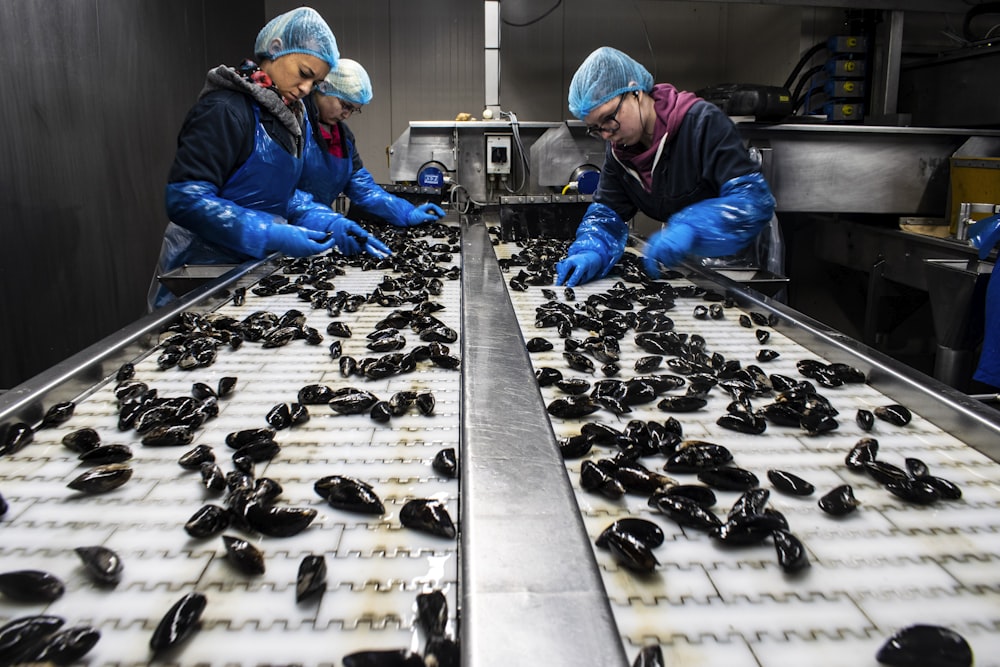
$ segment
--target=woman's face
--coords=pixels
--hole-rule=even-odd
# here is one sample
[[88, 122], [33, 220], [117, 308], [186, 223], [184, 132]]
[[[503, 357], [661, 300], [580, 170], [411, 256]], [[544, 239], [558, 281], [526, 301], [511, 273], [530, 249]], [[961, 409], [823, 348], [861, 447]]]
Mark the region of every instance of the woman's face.
[[588, 132], [593, 136], [602, 138], [613, 143], [626, 145], [638, 143], [641, 138], [643, 129], [638, 110], [638, 96], [631, 92], [627, 92], [617, 96], [595, 108], [583, 119], [588, 127]]
[[286, 104], [302, 99], [309, 94], [315, 84], [323, 80], [329, 72], [330, 68], [326, 62], [315, 56], [302, 53], [290, 53], [273, 60], [265, 60], [261, 63], [260, 67], [271, 79]]
[[335, 96], [318, 94], [314, 95], [320, 120], [327, 125], [332, 125], [345, 120], [352, 115], [355, 111], [359, 111], [360, 107], [350, 103], [346, 103]]

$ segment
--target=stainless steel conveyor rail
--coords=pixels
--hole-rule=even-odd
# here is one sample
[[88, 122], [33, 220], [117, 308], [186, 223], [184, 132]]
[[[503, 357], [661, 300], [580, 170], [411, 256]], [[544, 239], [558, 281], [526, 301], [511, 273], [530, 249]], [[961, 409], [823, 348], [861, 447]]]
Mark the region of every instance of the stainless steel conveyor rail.
[[528, 662], [539, 665], [627, 665], [626, 659], [576, 503], [541, 397], [487, 231], [484, 224], [466, 224], [463, 228], [463, 441], [461, 506], [462, 524], [462, 613], [463, 665], [507, 667]]

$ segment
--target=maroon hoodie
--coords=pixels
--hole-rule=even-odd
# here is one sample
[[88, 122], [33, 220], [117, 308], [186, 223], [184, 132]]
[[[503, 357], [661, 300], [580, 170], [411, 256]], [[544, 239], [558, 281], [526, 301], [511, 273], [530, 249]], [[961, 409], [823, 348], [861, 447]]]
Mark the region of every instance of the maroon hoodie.
[[680, 125], [685, 115], [692, 105], [700, 99], [694, 93], [678, 90], [670, 84], [656, 84], [650, 94], [654, 102], [654, 107], [657, 117], [654, 129], [652, 145], [646, 150], [641, 144], [630, 146], [613, 145], [612, 149], [615, 156], [625, 164], [631, 167], [641, 176], [644, 187], [647, 192], [651, 190], [652, 172], [656, 157], [660, 150], [660, 143], [665, 134], [669, 143], [671, 136]]

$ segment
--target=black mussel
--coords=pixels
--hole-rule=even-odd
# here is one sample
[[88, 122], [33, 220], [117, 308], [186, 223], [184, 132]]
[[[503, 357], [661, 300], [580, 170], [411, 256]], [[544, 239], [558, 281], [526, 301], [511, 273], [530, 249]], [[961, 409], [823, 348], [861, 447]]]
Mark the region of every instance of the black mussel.
[[564, 378], [555, 383], [560, 390], [571, 395], [580, 395], [585, 393], [591, 389], [591, 383], [585, 379], [579, 378]]
[[7, 512], [9, 508], [9, 504], [7, 502], [4, 498], [2, 494], [0, 494], [0, 517], [3, 517]]
[[327, 567], [324, 555], [310, 555], [304, 557], [299, 566], [296, 581], [296, 603], [325, 591], [327, 576]]
[[871, 411], [863, 409], [858, 409], [855, 418], [856, 423], [863, 431], [868, 432], [873, 428], [874, 422], [874, 415]]
[[709, 314], [710, 318], [715, 320], [719, 320], [724, 318], [724, 310], [722, 305], [717, 303], [709, 304]]
[[217, 535], [229, 527], [231, 520], [231, 515], [226, 509], [217, 505], [208, 504], [200, 508], [185, 524], [184, 529], [192, 537], [201, 539]]
[[744, 546], [758, 544], [766, 540], [776, 530], [789, 528], [787, 522], [780, 513], [769, 510], [761, 514], [740, 515], [730, 519], [708, 532], [714, 541], [727, 546]]
[[134, 363], [125, 362], [117, 369], [115, 377], [115, 381], [119, 383], [124, 382], [133, 378], [135, 373]]
[[461, 364], [461, 360], [458, 356], [451, 354], [432, 354], [429, 358], [432, 363], [436, 366], [450, 370], [457, 370]]
[[880, 419], [896, 426], [903, 426], [909, 423], [912, 419], [912, 415], [910, 411], [902, 405], [894, 404], [891, 405], [875, 407], [873, 411], [874, 416]]
[[877, 439], [866, 437], [859, 440], [845, 457], [845, 462], [848, 468], [855, 471], [863, 472], [867, 463], [875, 461], [878, 453], [879, 446]]
[[662, 489], [660, 493], [670, 496], [680, 496], [693, 501], [703, 508], [708, 509], [715, 505], [717, 500], [714, 492], [709, 487], [693, 484], [678, 484]]
[[540, 352], [552, 350], [554, 347], [550, 341], [541, 337], [534, 337], [527, 341], [526, 345], [528, 352]]
[[703, 305], [699, 304], [694, 307], [692, 314], [695, 319], [699, 319], [703, 320], [708, 318], [709, 312], [707, 307]]
[[769, 340], [770, 336], [770, 332], [762, 329], [757, 329], [755, 332], [755, 336], [759, 343], [764, 344]]
[[53, 404], [47, 411], [43, 417], [40, 428], [57, 425], [63, 423], [72, 417], [76, 406], [74, 402], [70, 401]]
[[267, 413], [264, 420], [273, 428], [277, 430], [285, 429], [291, 425], [291, 413], [288, 403], [279, 403], [272, 407]]
[[388, 423], [391, 419], [393, 415], [392, 409], [388, 402], [389, 401], [380, 400], [372, 406], [369, 412], [369, 417], [374, 421], [381, 423]]
[[665, 537], [661, 528], [656, 524], [648, 520], [634, 517], [626, 517], [615, 521], [603, 530], [595, 541], [595, 545], [601, 548], [607, 548], [607, 538], [611, 532], [629, 533], [651, 548], [655, 548], [663, 544]]
[[593, 461], [587, 460], [581, 464], [580, 482], [583, 489], [587, 491], [597, 492], [611, 499], [621, 498], [625, 492], [624, 486], [608, 472]]
[[337, 340], [331, 343], [328, 347], [328, 352], [331, 359], [340, 359], [343, 353], [343, 349], [341, 341]]
[[717, 467], [699, 471], [697, 475], [699, 481], [713, 488], [725, 490], [744, 491], [758, 486], [759, 480], [755, 474], [747, 470], [734, 467]]
[[422, 656], [407, 649], [392, 649], [388, 650], [367, 650], [355, 652], [342, 657], [344, 667], [425, 667], [425, 662]]
[[815, 486], [798, 476], [788, 472], [775, 469], [770, 469], [766, 473], [769, 480], [776, 489], [786, 494], [798, 496], [808, 496], [815, 492]]
[[181, 467], [191, 470], [198, 470], [203, 463], [216, 461], [215, 456], [212, 446], [201, 444], [188, 451], [179, 458], [178, 462]]
[[409, 528], [441, 537], [454, 538], [457, 533], [455, 526], [444, 504], [438, 500], [428, 499], [413, 499], [406, 502], [401, 509], [399, 515], [402, 525]]
[[634, 363], [634, 368], [637, 372], [645, 374], [653, 372], [661, 366], [663, 362], [663, 357], [660, 355], [648, 355], [640, 358]]
[[419, 413], [425, 416], [431, 416], [434, 412], [436, 405], [436, 400], [432, 392], [426, 391], [422, 391], [417, 393], [414, 399], [414, 403], [416, 406]]
[[657, 403], [658, 409], [668, 412], [692, 412], [700, 409], [706, 406], [708, 401], [703, 397], [692, 395], [674, 396], [665, 398]]
[[686, 497], [657, 492], [648, 499], [648, 505], [662, 512], [682, 526], [688, 527], [707, 532], [713, 530], [722, 524], [721, 520], [715, 515], [694, 501]]
[[762, 417], [757, 416], [751, 413], [744, 413], [740, 414], [726, 413], [718, 418], [716, 422], [719, 426], [745, 434], [758, 435], [763, 433], [766, 429], [766, 420]]
[[783, 571], [790, 574], [800, 571], [810, 566], [809, 558], [804, 546], [800, 540], [786, 529], [775, 529], [772, 534], [779, 564]]
[[767, 362], [775, 359], [779, 357], [780, 353], [772, 349], [762, 348], [756, 352], [755, 357], [757, 361], [762, 362]]
[[226, 550], [227, 559], [236, 569], [245, 574], [253, 576], [265, 574], [265, 565], [263, 552], [246, 540], [230, 535], [223, 535], [222, 539]]
[[832, 363], [826, 368], [844, 383], [864, 383], [866, 380], [866, 376], [863, 371], [843, 363]]
[[119, 464], [107, 464], [90, 469], [74, 479], [67, 484], [68, 488], [88, 494], [98, 494], [108, 492], [123, 485], [131, 478], [133, 471], [128, 465], [117, 463]]
[[15, 618], [0, 627], [0, 664], [9, 665], [15, 662], [26, 650], [37, 645], [47, 637], [59, 630], [65, 623], [65, 618], [53, 615], [31, 615]]
[[341, 376], [345, 378], [349, 377], [357, 373], [358, 365], [357, 360], [352, 357], [347, 355], [342, 355], [338, 361], [338, 364]]
[[[608, 459], [602, 459], [597, 462], [629, 492], [638, 494], [647, 495], [665, 487], [676, 484], [676, 480], [651, 470], [627, 456], [623, 448], [623, 454], [614, 460]], [[619, 441], [620, 449], [624, 441]]]
[[819, 507], [825, 512], [834, 516], [843, 516], [854, 512], [860, 504], [853, 494], [853, 488], [849, 485], [840, 485], [823, 496], [818, 502]]
[[252, 500], [262, 504], [268, 504], [275, 501], [281, 496], [283, 490], [282, 485], [272, 478], [262, 477], [253, 481], [252, 488]]
[[211, 462], [205, 462], [200, 465], [199, 469], [202, 485], [209, 491], [218, 494], [226, 489], [226, 475], [218, 464], [213, 461]]
[[435, 471], [444, 476], [450, 478], [455, 478], [458, 473], [456, 455], [455, 449], [450, 447], [439, 450], [435, 455], [432, 461], [432, 467]]
[[926, 505], [931, 504], [941, 499], [941, 494], [935, 486], [924, 479], [920, 479], [904, 478], [905, 479], [891, 481], [885, 484], [885, 488], [898, 497], [902, 499], [915, 504]]
[[641, 648], [634, 661], [631, 667], [664, 667], [666, 665], [661, 647], [658, 645], [648, 645]]
[[870, 475], [879, 484], [886, 485], [893, 482], [901, 482], [909, 479], [905, 470], [891, 463], [876, 460], [864, 463], [864, 471]]
[[246, 429], [239, 431], [232, 432], [226, 435], [225, 442], [232, 449], [239, 450], [249, 445], [262, 440], [269, 441], [273, 441], [276, 434], [275, 428], [255, 428], [253, 429]]
[[558, 398], [549, 403], [547, 407], [548, 413], [555, 417], [567, 419], [581, 417], [592, 413], [598, 410], [600, 406], [589, 396], [585, 395], [579, 396], [569, 396], [565, 398]]
[[327, 385], [317, 384], [312, 384], [301, 387], [297, 394], [297, 402], [304, 405], [319, 405], [328, 403], [334, 396], [333, 389]]
[[106, 547], [95, 545], [97, 546], [79, 547], [74, 549], [82, 561], [89, 576], [101, 585], [113, 585], [119, 582], [123, 568], [122, 561], [116, 552]]
[[263, 348], [274, 348], [281, 347], [288, 344], [298, 336], [301, 330], [299, 327], [290, 325], [276, 328], [266, 333], [261, 339], [261, 344]]
[[352, 332], [349, 325], [338, 321], [334, 321], [329, 323], [326, 329], [326, 333], [332, 336], [343, 338], [348, 338], [352, 337]]
[[311, 418], [307, 406], [299, 403], [291, 403], [289, 406], [289, 410], [291, 425], [299, 425], [306, 422]]
[[916, 479], [928, 477], [930, 473], [929, 468], [926, 463], [919, 459], [914, 457], [907, 457], [905, 460], [905, 464], [907, 472], [911, 477]]
[[564, 459], [576, 459], [581, 458], [592, 450], [593, 443], [588, 437], [582, 434], [579, 434], [568, 438], [559, 439], [559, 443], [560, 453]]
[[217, 385], [216, 393], [219, 398], [226, 398], [232, 395], [235, 390], [238, 381], [236, 377], [230, 376], [225, 376], [220, 378]]
[[447, 600], [443, 592], [439, 590], [418, 594], [416, 598], [417, 610], [417, 618], [420, 625], [428, 637], [440, 637], [445, 635], [448, 619], [448, 605]]
[[370, 392], [350, 387], [346, 387], [334, 391], [333, 396], [328, 403], [333, 411], [343, 415], [350, 415], [361, 414], [369, 411], [374, 404], [378, 402], [379, 398]]
[[580, 353], [572, 352], [563, 352], [563, 356], [566, 360], [569, 367], [574, 370], [589, 373], [594, 373], [594, 365], [590, 358]]
[[919, 479], [933, 486], [938, 492], [942, 499], [951, 500], [959, 500], [962, 496], [962, 491], [956, 484], [946, 479], [930, 475]]
[[121, 463], [132, 458], [132, 452], [130, 446], [123, 444], [110, 444], [99, 446], [82, 453], [77, 458], [83, 463], [100, 465], [112, 463]]
[[723, 466], [733, 460], [732, 453], [723, 446], [710, 443], [694, 441], [684, 441], [674, 454], [669, 457], [664, 467], [667, 472], [682, 473], [695, 473], [702, 470]]
[[351, 477], [336, 475], [332, 475], [321, 478], [314, 483], [314, 491], [334, 508], [365, 514], [382, 515], [385, 510], [384, 505], [372, 487], [363, 481]]
[[772, 423], [781, 426], [789, 426], [800, 427], [803, 415], [801, 410], [789, 403], [771, 403], [761, 407], [758, 411], [763, 417]]
[[770, 496], [770, 492], [766, 489], [757, 487], [753, 487], [743, 492], [730, 509], [727, 515], [727, 520], [731, 520], [737, 517], [763, 514]]
[[192, 386], [191, 393], [193, 398], [200, 401], [210, 397], [218, 397], [215, 389], [203, 382], [195, 382]]
[[301, 507], [290, 507], [265, 504], [258, 502], [251, 502], [245, 508], [244, 515], [250, 527], [254, 530], [270, 537], [290, 537], [298, 534], [307, 528], [317, 516], [317, 511], [311, 508]]
[[747, 328], [755, 328], [752, 320], [749, 316], [745, 314], [741, 314], [738, 319], [740, 326]]
[[971, 667], [973, 660], [972, 649], [963, 637], [950, 629], [940, 626], [919, 624], [906, 627], [893, 634], [879, 649], [875, 659], [880, 663], [897, 667]]
[[194, 435], [191, 427], [184, 425], [164, 425], [157, 425], [144, 435], [141, 441], [144, 446], [153, 447], [161, 447], [184, 446], [189, 444], [193, 441]]
[[799, 425], [808, 434], [813, 436], [832, 431], [837, 429], [839, 425], [838, 421], [831, 415], [815, 411], [810, 411], [803, 414], [800, 419]]
[[547, 367], [540, 367], [535, 372], [536, 380], [540, 388], [554, 384], [562, 379], [563, 375], [559, 370]]
[[14, 601], [34, 603], [51, 602], [60, 598], [65, 591], [65, 586], [59, 578], [48, 572], [37, 570], [26, 569], [0, 573], [0, 593]]
[[189, 636], [199, 627], [201, 616], [207, 604], [207, 599], [202, 593], [192, 592], [185, 595], [172, 606], [158, 624], [150, 639], [150, 647], [155, 655], [177, 645]]
[[34, 435], [34, 431], [27, 423], [21, 422], [5, 424], [0, 428], [0, 455], [9, 454], [13, 454], [19, 451], [33, 440]]
[[39, 644], [35, 644], [27, 653], [21, 653], [17, 659], [17, 663], [26, 663], [52, 665], [69, 665], [78, 661], [94, 647], [101, 637], [99, 630], [90, 626], [77, 626], [57, 632]]
[[612, 553], [617, 561], [629, 570], [644, 574], [653, 572], [659, 563], [648, 544], [630, 532], [618, 531], [609, 531], [605, 537], [607, 547]]
[[62, 439], [62, 444], [73, 452], [83, 453], [99, 446], [101, 442], [100, 436], [96, 430], [92, 428], [87, 427], [76, 430], [66, 435]]

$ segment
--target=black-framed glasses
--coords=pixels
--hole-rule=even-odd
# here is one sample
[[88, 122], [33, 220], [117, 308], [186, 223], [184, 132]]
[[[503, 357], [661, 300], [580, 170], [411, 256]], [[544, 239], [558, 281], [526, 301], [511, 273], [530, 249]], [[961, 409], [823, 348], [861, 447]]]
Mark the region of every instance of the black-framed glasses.
[[[620, 123], [616, 118], [621, 108], [626, 97], [624, 92], [620, 97], [619, 102], [614, 111], [610, 114], [604, 117], [599, 124], [586, 126], [586, 130], [587, 134], [594, 138], [603, 139], [602, 133], [612, 134], [620, 128]], [[614, 123], [614, 127], [609, 127], [610, 123]]]
[[356, 105], [339, 98], [342, 109], [350, 115], [356, 114], [362, 114], [362, 105]]

